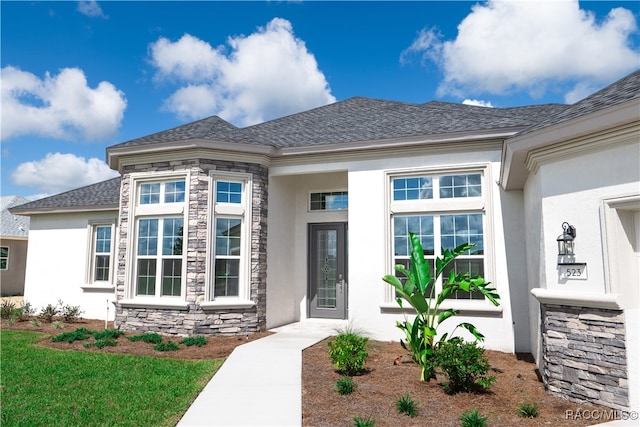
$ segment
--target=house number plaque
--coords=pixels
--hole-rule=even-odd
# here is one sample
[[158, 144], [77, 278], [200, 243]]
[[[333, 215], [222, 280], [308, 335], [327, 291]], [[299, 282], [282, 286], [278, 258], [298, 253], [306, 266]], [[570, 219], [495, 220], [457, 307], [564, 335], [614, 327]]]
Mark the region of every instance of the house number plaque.
[[587, 263], [572, 263], [570, 264], [561, 264], [558, 266], [560, 270], [560, 278], [568, 280], [587, 280]]

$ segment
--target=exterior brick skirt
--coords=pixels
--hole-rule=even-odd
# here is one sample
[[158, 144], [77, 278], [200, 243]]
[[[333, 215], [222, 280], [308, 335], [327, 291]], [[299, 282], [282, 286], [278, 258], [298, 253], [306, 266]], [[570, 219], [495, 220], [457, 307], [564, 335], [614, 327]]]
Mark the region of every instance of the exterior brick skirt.
[[623, 311], [591, 308], [541, 304], [542, 352], [543, 350], [542, 375], [545, 386], [551, 393], [578, 403], [586, 402], [620, 410], [627, 409], [629, 404], [628, 393], [628, 382], [624, 316]]

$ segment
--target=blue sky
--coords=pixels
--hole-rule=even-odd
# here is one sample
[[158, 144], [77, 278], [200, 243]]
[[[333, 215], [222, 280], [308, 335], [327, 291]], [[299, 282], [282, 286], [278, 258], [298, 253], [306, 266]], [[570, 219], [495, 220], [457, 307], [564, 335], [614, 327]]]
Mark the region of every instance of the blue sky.
[[217, 115], [240, 127], [357, 96], [421, 103], [433, 100], [501, 107], [553, 102], [571, 104], [640, 67], [639, 3], [630, 1], [577, 2], [572, 0], [534, 1], [495, 0], [487, 2], [448, 1], [374, 2], [149, 2], [70, 2], [1, 1], [1, 194], [34, 197], [53, 194], [116, 176], [104, 163], [107, 146], [180, 125], [206, 116]]

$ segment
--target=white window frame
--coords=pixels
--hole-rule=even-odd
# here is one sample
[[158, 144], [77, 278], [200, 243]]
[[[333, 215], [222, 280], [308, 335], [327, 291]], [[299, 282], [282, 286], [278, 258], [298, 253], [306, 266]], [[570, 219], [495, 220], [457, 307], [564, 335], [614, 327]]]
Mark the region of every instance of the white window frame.
[[[252, 174], [235, 172], [211, 171], [209, 178], [209, 221], [207, 245], [207, 266], [205, 300], [199, 304], [204, 309], [208, 309], [224, 307], [229, 308], [244, 308], [251, 307], [256, 304], [250, 299], [251, 275], [251, 255], [252, 211], [253, 197], [252, 193], [253, 179]], [[241, 237], [238, 296], [215, 296], [215, 255], [216, 222], [217, 218], [236, 218], [241, 219]], [[216, 202], [216, 186], [219, 181], [242, 182], [242, 203], [222, 203]]]
[[[187, 169], [183, 171], [167, 171], [134, 173], [130, 175], [130, 197], [129, 202], [130, 210], [127, 255], [128, 264], [126, 274], [128, 286], [125, 291], [126, 298], [120, 301], [120, 305], [135, 307], [151, 307], [177, 309], [188, 309], [188, 303], [186, 302], [187, 272], [188, 219], [190, 173]], [[181, 217], [183, 221], [183, 241], [181, 279], [181, 292], [179, 296], [162, 295], [162, 275], [156, 275], [156, 284], [155, 295], [137, 295], [138, 257], [138, 242], [139, 224], [141, 219], [160, 219]], [[164, 185], [161, 185], [161, 196], [159, 204], [140, 204], [140, 185], [150, 183], [164, 183], [185, 180], [185, 196], [183, 202], [164, 203]], [[160, 251], [155, 258], [162, 264], [163, 256]], [[158, 232], [158, 239], [162, 233]], [[161, 265], [157, 267], [161, 270]]]
[[0, 271], [8, 271], [9, 269], [9, 265], [10, 247], [8, 246], [4, 246], [4, 245], [0, 247], [3, 248], [5, 248], [7, 253], [6, 257], [2, 257], [5, 258], [6, 258], [5, 267], [6, 268], [0, 268]]
[[[491, 164], [485, 163], [472, 165], [432, 168], [419, 168], [391, 170], [385, 172], [386, 224], [387, 245], [386, 254], [386, 274], [396, 274], [394, 250], [394, 227], [393, 220], [394, 216], [429, 215], [436, 216], [462, 214], [473, 214], [478, 213], [483, 215], [483, 256], [484, 278], [490, 282], [494, 282], [495, 272], [495, 259], [493, 239], [491, 176]], [[436, 178], [447, 175], [465, 175], [481, 173], [481, 182], [482, 196], [478, 197], [439, 198], [439, 187]], [[393, 201], [393, 179], [429, 176], [433, 177], [432, 184], [434, 198], [428, 199], [406, 200]], [[501, 311], [501, 307], [495, 307], [486, 299], [456, 299], [450, 298], [441, 304], [442, 309], [450, 308], [486, 311]], [[384, 302], [380, 308], [387, 310], [398, 310], [394, 289], [390, 286], [385, 286]], [[434, 258], [441, 255], [438, 241], [434, 236]], [[441, 280], [436, 283], [436, 295], [441, 289]], [[440, 222], [434, 218], [434, 233]], [[440, 234], [438, 229], [436, 236]]]
[[[115, 219], [106, 219], [102, 220], [91, 220], [88, 224], [88, 256], [86, 264], [86, 281], [87, 287], [102, 287], [113, 288], [116, 259], [115, 255], [116, 239], [116, 234]], [[98, 227], [110, 227], [111, 232], [109, 272], [109, 276], [106, 281], [96, 280], [96, 260], [97, 254], [96, 250], [97, 240], [97, 233]]]

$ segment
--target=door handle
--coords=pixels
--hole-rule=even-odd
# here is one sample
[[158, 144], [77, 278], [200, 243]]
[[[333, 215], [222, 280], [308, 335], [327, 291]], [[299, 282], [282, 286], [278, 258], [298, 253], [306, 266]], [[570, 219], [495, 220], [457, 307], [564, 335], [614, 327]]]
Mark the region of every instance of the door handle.
[[340, 288], [340, 292], [344, 292], [344, 289], [345, 281], [342, 274], [339, 274], [338, 277], [339, 280], [337, 284], [338, 284]]

